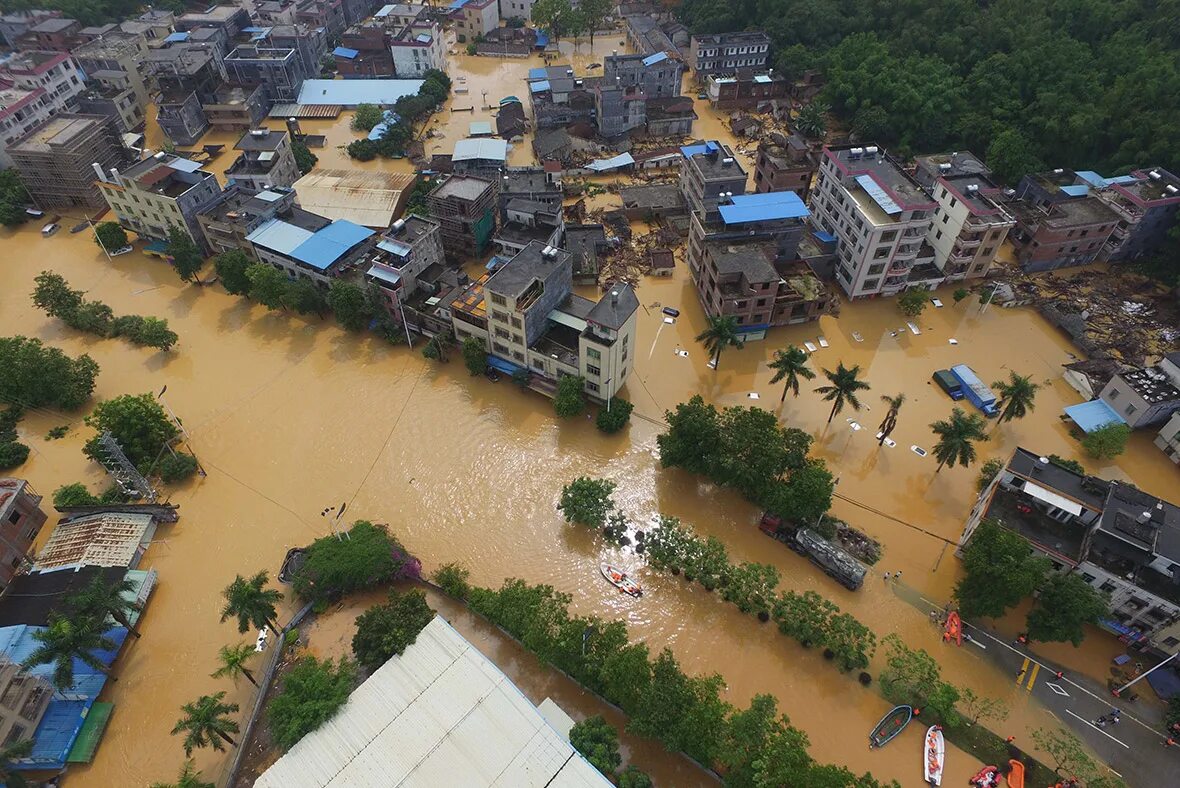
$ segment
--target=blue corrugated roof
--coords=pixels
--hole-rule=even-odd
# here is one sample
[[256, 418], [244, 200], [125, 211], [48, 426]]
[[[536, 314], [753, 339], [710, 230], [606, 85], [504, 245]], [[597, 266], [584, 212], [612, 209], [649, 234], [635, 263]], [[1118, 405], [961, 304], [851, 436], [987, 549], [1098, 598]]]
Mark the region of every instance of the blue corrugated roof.
[[697, 144], [695, 145], [682, 146], [680, 149], [684, 157], [689, 158], [695, 155], [707, 152], [708, 148], [708, 144]]
[[499, 102], [500, 106], [504, 106], [506, 104], [515, 102], [516, 103], [521, 103], [521, 101], [517, 96], [511, 95], [506, 97]]
[[170, 43], [183, 42], [188, 40], [189, 36], [189, 32], [174, 32], [165, 37], [165, 42]]
[[512, 258], [495, 255], [488, 261], [485, 267], [487, 271], [492, 271], [508, 262]]
[[902, 209], [870, 175], [865, 174], [856, 176], [856, 181], [869, 195], [885, 213], [890, 215], [901, 213]]
[[400, 242], [387, 239], [383, 239], [377, 243], [377, 248], [401, 257], [408, 257], [412, 250], [411, 247]]
[[489, 354], [487, 357], [487, 365], [493, 368], [510, 375], [514, 374], [519, 370], [525, 370], [525, 367], [520, 366], [499, 357]]
[[1065, 414], [1087, 433], [1092, 432], [1111, 423], [1126, 423], [1121, 415], [1102, 399], [1097, 399], [1064, 408]]
[[642, 63], [646, 66], [651, 66], [666, 60], [668, 59], [666, 52], [658, 52], [643, 59]]
[[551, 90], [551, 83], [547, 80], [543, 80], [530, 83], [530, 91], [533, 93], [537, 93]]
[[54, 769], [64, 767], [66, 758], [85, 720], [86, 714], [94, 702], [93, 698], [78, 700], [67, 700], [54, 698], [48, 705], [44, 714], [33, 734], [33, 747], [27, 761], [16, 765], [16, 769]]
[[290, 254], [303, 243], [313, 236], [310, 231], [278, 219], [271, 219], [258, 228], [247, 236], [246, 240], [270, 250], [286, 255]]
[[1107, 178], [1106, 181], [1107, 185], [1123, 185], [1137, 182], [1139, 179], [1132, 175], [1128, 175], [1116, 176], [1111, 178]]
[[419, 34], [414, 38], [417, 42], [425, 44], [429, 44], [433, 40], [431, 35], [423, 33], [424, 34]]
[[1085, 184], [1076, 184], [1062, 187], [1063, 192], [1073, 197], [1085, 197], [1089, 192], [1089, 186]]
[[533, 80], [543, 80], [547, 78], [547, 70], [543, 67], [535, 67], [528, 70], [528, 79]]
[[1076, 171], [1075, 175], [1095, 187], [1100, 188], [1106, 185], [1106, 180], [1104, 177], [1093, 171]]
[[822, 242], [827, 243], [832, 243], [837, 241], [837, 237], [833, 234], [827, 232], [816, 230], [818, 231], [814, 231], [815, 236]]
[[550, 40], [549, 35], [546, 31], [538, 30], [537, 29], [535, 37], [535, 47], [539, 48], [543, 48], [548, 45]]
[[736, 224], [748, 222], [807, 217], [809, 212], [806, 206], [797, 194], [791, 191], [782, 191], [757, 194], [736, 195], [732, 199], [732, 204], [722, 205], [718, 207], [725, 224]]
[[453, 10], [459, 9], [466, 5], [469, 0], [452, 0], [454, 1], [447, 7]]
[[341, 46], [337, 46], [333, 51], [333, 55], [349, 59], [353, 59], [357, 57], [359, 53], [358, 50]]
[[338, 220], [319, 231], [302, 243], [290, 253], [290, 256], [319, 270], [325, 270], [353, 247], [374, 234], [374, 231], [345, 220]]

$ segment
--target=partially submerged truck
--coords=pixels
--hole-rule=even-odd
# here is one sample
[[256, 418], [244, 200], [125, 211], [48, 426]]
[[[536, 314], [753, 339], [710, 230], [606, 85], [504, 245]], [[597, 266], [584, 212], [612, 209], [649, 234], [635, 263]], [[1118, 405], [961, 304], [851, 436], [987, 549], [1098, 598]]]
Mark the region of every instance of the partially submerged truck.
[[768, 513], [763, 515], [759, 525], [760, 530], [778, 540], [783, 542], [796, 552], [807, 557], [842, 585], [851, 590], [858, 590], [862, 585], [868, 570], [857, 559], [839, 547], [808, 528], [797, 527], [787, 524], [777, 516]]

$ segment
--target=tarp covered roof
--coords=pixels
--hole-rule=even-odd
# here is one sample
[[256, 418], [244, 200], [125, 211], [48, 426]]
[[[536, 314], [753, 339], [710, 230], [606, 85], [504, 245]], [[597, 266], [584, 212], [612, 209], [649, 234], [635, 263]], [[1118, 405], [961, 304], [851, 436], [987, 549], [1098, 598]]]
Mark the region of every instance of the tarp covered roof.
[[730, 204], [720, 205], [719, 210], [725, 224], [735, 224], [749, 222], [808, 217], [809, 212], [806, 206], [796, 193], [791, 191], [782, 191], [755, 194], [735, 195]]
[[291, 253], [292, 257], [319, 270], [325, 270], [355, 246], [374, 234], [374, 231], [345, 220], [338, 220], [320, 230], [302, 243]]
[[353, 59], [357, 57], [359, 53], [358, 50], [341, 46], [337, 46], [333, 51], [333, 55], [349, 59]]
[[1086, 433], [1094, 432], [1102, 427], [1112, 423], [1126, 423], [1121, 415], [1102, 399], [1097, 399], [1066, 407], [1063, 412]]

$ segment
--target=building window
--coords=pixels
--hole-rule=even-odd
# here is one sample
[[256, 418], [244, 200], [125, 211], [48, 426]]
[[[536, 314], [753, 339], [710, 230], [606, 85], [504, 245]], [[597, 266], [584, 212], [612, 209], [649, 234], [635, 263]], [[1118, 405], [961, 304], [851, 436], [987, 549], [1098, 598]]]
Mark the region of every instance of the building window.
[[1110, 593], [1116, 590], [1116, 585], [1108, 580], [1103, 582], [1099, 588], [1099, 590], [1108, 593]]
[[525, 359], [523, 353], [517, 351], [513, 351], [513, 357], [517, 360], [523, 362]]
[[601, 376], [601, 371], [599, 367], [592, 365], [587, 365], [587, 372], [595, 376]]
[[601, 360], [601, 353], [597, 350], [593, 348], [587, 348], [586, 353], [589, 359], [597, 360]]
[[499, 294], [492, 293], [490, 297], [493, 304], [501, 306], [506, 306], [506, 300], [504, 296]]
[[1116, 401], [1120, 395], [1121, 392], [1116, 388], [1112, 388], [1109, 394], [1109, 399], [1112, 401]]
[[1133, 404], [1128, 404], [1125, 409], [1125, 412], [1128, 417], [1133, 416], [1137, 412], [1138, 408]]
[[889, 247], [880, 247], [875, 250], [873, 255], [873, 259], [878, 260], [888, 258], [890, 251]]
[[21, 517], [21, 513], [18, 511], [14, 511], [9, 514], [8, 522], [14, 524], [18, 523]]
[[600, 389], [599, 384], [591, 382], [587, 382], [586, 387], [591, 391], [597, 393]]

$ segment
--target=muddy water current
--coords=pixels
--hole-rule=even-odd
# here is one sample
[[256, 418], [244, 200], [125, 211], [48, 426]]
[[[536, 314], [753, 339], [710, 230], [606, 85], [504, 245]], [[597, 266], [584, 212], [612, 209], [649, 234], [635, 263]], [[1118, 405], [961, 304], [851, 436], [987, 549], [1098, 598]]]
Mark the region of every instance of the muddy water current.
[[[219, 646], [240, 639], [232, 624], [219, 624], [220, 592], [236, 573], [275, 572], [285, 551], [328, 532], [320, 511], [347, 501], [349, 515], [386, 522], [429, 569], [451, 560], [465, 563], [477, 583], [495, 585], [512, 575], [572, 593], [575, 610], [622, 618], [655, 649], [670, 645], [689, 672], [720, 671], [735, 705], [767, 691], [811, 738], [813, 755], [910, 786], [918, 783], [921, 732], [914, 728], [885, 750], [868, 752], [866, 734], [888, 708], [878, 694], [698, 587], [647, 571], [636, 556], [605, 545], [598, 535], [564, 525], [554, 507], [563, 483], [581, 474], [615, 479], [619, 504], [637, 524], [666, 512], [725, 542], [733, 559], [772, 563], [788, 589], [816, 589], [884, 635], [893, 632], [940, 657], [945, 678], [1011, 704], [1007, 730], [1028, 746], [1028, 730], [1053, 722], [1012, 680], [971, 650], [945, 647], [912, 598], [946, 601], [959, 569], [950, 549], [918, 528], [954, 541], [975, 496], [976, 469], [943, 469], [908, 447], [931, 448], [930, 421], [948, 416], [952, 403], [929, 382], [932, 371], [965, 361], [988, 382], [1015, 370], [1046, 384], [1028, 418], [996, 428], [980, 457], [1007, 456], [1017, 445], [1082, 460], [1093, 473], [1129, 479], [1156, 495], [1175, 491], [1179, 471], [1162, 461], [1146, 434], [1135, 435], [1126, 454], [1108, 465], [1085, 459], [1057, 416], [1080, 398], [1059, 377], [1074, 348], [1031, 310], [980, 309], [974, 299], [926, 311], [915, 336], [891, 300], [844, 305], [839, 317], [773, 331], [766, 340], [725, 352], [716, 372], [693, 339], [705, 322], [683, 265], [672, 278], [641, 283], [637, 364], [624, 393], [637, 407], [627, 432], [604, 438], [587, 418], [558, 424], [547, 399], [468, 375], [458, 358], [438, 366], [414, 351], [340, 331], [331, 323], [263, 310], [218, 288], [183, 285], [166, 265], [135, 252], [108, 262], [87, 235], [67, 230], [43, 239], [35, 226], [0, 231], [0, 333], [33, 335], [72, 354], [90, 353], [102, 367], [95, 399], [167, 388], [167, 402], [183, 419], [208, 476], [169, 492], [182, 520], [160, 529], [142, 564], [159, 571], [160, 583], [143, 620], [143, 638], [130, 644], [115, 668], [119, 681], [106, 693], [117, 709], [93, 764], [69, 771], [68, 785], [139, 785], [173, 776], [184, 753], [170, 731], [182, 703], [221, 688], [246, 708], [251, 688], [209, 678]], [[816, 436], [814, 451], [831, 465], [840, 479], [834, 512], [884, 542], [885, 556], [861, 592], [845, 591], [795, 554], [758, 532], [755, 507], [684, 472], [659, 468], [655, 441], [664, 411], [697, 393], [719, 405], [760, 405]], [[171, 353], [160, 353], [77, 334], [32, 308], [32, 277], [50, 268], [118, 312], [166, 317], [182, 339]], [[774, 349], [819, 338], [830, 344], [813, 355], [813, 368], [859, 364], [871, 386], [864, 411], [835, 417], [809, 387], [781, 405], [766, 362]], [[74, 480], [105, 487], [103, 472], [79, 451], [91, 433], [78, 414], [35, 411], [20, 426], [34, 453], [20, 472], [43, 494]], [[540, 60], [504, 61], [460, 57], [469, 90], [455, 104], [522, 93], [524, 69]], [[603, 583], [596, 568], [604, 559], [633, 568], [646, 587], [643, 599], [622, 598]], [[355, 138], [344, 117], [333, 123], [304, 123], [305, 130], [329, 135], [320, 166], [352, 166], [336, 146]], [[906, 393], [893, 448], [879, 448], [871, 437], [884, 411], [878, 395]], [[946, 784], [961, 784], [979, 766], [973, 757], [951, 748]], [[1096, 645], [1070, 654], [1079, 668], [1101, 675], [1110, 650]], [[441, 117], [440, 151], [464, 133], [473, 112]], [[527, 685], [545, 682], [545, 672], [511, 654]], [[224, 755], [202, 751], [197, 763], [213, 776], [223, 768]], [[62, 440], [45, 440], [46, 431], [66, 423], [73, 428]], [[883, 583], [879, 573], [900, 570], [904, 588]], [[679, 308], [679, 320], [666, 324], [660, 306]], [[377, 162], [362, 166], [405, 170], [408, 162]], [[233, 159], [224, 154], [210, 166], [222, 171]], [[518, 144], [512, 162], [529, 160]], [[597, 51], [621, 46], [599, 39]], [[701, 128], [722, 128], [712, 115]]]

